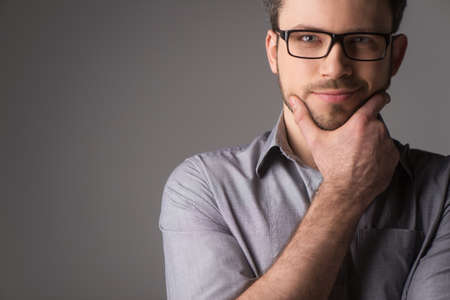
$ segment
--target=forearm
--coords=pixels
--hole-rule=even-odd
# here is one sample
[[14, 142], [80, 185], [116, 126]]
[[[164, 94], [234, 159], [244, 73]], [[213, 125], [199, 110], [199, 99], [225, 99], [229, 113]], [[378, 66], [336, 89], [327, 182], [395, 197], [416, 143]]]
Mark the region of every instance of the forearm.
[[322, 184], [315, 196], [309, 209], [298, 228], [281, 254], [269, 270], [242, 294], [238, 299], [315, 299], [326, 299], [330, 293], [341, 264], [354, 234], [355, 229], [362, 212], [362, 208], [346, 207], [343, 197], [348, 197], [329, 189], [326, 185]]

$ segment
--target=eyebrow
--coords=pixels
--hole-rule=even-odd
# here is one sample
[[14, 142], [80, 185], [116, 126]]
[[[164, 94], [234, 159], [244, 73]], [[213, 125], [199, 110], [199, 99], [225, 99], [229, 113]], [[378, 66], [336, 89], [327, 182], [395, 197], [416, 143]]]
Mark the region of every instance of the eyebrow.
[[[323, 31], [327, 31], [322, 28], [317, 27], [312, 25], [298, 24], [295, 26], [291, 28], [293, 29], [308, 30]], [[379, 29], [372, 29], [361, 27], [357, 27], [347, 32], [387, 32], [387, 31]]]

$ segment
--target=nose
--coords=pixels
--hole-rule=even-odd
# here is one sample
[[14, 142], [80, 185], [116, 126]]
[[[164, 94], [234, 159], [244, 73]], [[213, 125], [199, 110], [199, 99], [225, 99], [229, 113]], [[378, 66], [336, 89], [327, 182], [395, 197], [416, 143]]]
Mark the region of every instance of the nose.
[[322, 77], [329, 79], [337, 79], [348, 76], [352, 75], [352, 68], [351, 61], [345, 54], [341, 42], [336, 42], [332, 47], [328, 55], [321, 62], [320, 71]]

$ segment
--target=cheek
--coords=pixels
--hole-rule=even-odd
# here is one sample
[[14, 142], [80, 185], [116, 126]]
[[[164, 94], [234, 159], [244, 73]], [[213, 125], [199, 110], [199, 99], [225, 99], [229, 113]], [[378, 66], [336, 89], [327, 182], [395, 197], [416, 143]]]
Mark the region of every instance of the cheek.
[[314, 73], [315, 73], [313, 65], [311, 62], [295, 58], [290, 56], [286, 57], [285, 55], [279, 55], [279, 74], [281, 83], [286, 93], [291, 93], [300, 94], [302, 90], [306, 85], [314, 80]]
[[371, 66], [370, 63], [364, 63], [367, 65], [361, 65], [358, 69], [358, 77], [363, 80], [368, 84], [369, 94], [379, 89], [383, 88], [386, 84], [390, 77], [390, 63], [383, 61], [381, 62], [373, 63]]

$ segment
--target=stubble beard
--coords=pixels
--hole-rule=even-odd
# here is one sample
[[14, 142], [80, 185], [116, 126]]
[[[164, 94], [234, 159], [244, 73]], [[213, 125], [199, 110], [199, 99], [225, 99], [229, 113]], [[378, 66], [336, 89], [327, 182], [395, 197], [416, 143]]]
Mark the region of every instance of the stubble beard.
[[[305, 98], [311, 93], [308, 92], [301, 96], [297, 95], [308, 110], [311, 118], [316, 125], [321, 129], [330, 131], [338, 128], [345, 124], [359, 108], [365, 104], [372, 96], [380, 92], [385, 91], [390, 87], [391, 81], [391, 56], [389, 59], [389, 72], [386, 77], [386, 81], [382, 86], [360, 102], [350, 113], [340, 104], [331, 104], [329, 113], [321, 114], [312, 110], [303, 98]], [[367, 89], [367, 83], [361, 80], [350, 78], [346, 81], [352, 83], [350, 84], [345, 83], [343, 86], [339, 81], [328, 81], [326, 86], [337, 88], [345, 86], [346, 87], [353, 85], [359, 84], [362, 89]], [[280, 72], [278, 72], [278, 82], [281, 93], [282, 100], [291, 112], [293, 112], [291, 107], [286, 98], [291, 95], [286, 94], [280, 79]], [[339, 116], [343, 115], [347, 115], [344, 120], [339, 120]], [[310, 88], [304, 88], [304, 90], [310, 90]]]

